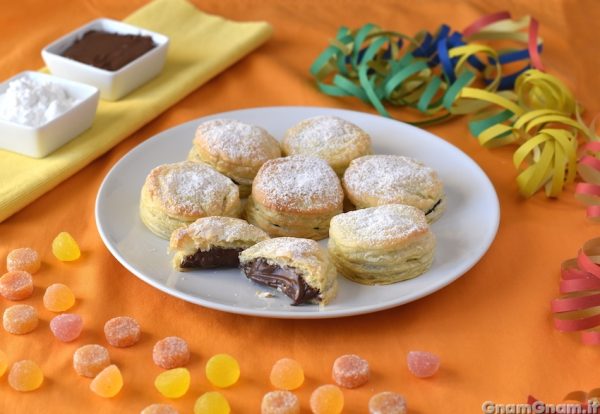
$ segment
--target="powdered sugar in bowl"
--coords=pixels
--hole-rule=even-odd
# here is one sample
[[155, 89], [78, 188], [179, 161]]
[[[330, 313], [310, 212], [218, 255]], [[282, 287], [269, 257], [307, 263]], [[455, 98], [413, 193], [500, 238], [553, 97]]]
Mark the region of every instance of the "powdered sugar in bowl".
[[37, 158], [44, 157], [80, 134], [92, 125], [98, 104], [99, 92], [95, 87], [37, 72], [25, 71], [0, 84], [0, 148]]

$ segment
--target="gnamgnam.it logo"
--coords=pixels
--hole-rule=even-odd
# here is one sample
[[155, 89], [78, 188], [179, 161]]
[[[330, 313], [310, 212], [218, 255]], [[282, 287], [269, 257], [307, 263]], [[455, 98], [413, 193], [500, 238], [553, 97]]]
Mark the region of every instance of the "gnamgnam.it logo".
[[590, 400], [586, 404], [572, 403], [547, 404], [541, 401], [536, 401], [530, 404], [529, 403], [511, 404], [512, 403], [504, 404], [495, 403], [492, 401], [485, 401], [482, 405], [482, 412], [485, 414], [600, 414], [600, 403], [596, 400]]

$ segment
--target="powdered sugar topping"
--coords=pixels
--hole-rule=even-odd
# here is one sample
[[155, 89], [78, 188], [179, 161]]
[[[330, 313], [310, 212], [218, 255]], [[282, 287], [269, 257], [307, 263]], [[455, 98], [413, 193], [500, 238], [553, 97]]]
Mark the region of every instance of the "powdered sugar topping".
[[326, 161], [316, 157], [297, 155], [268, 161], [263, 165], [254, 181], [255, 188], [264, 195], [265, 202], [275, 207], [280, 206], [290, 210], [319, 209], [341, 207], [343, 200], [343, 191], [338, 177]]
[[265, 130], [260, 127], [243, 123], [236, 120], [228, 119], [217, 119], [205, 122], [199, 125], [196, 132], [195, 142], [200, 143], [211, 153], [226, 158], [230, 161], [244, 163], [249, 163], [252, 165], [261, 164], [268, 159], [279, 157], [281, 155], [278, 142]]
[[205, 212], [209, 214], [216, 214], [220, 212], [211, 210], [223, 208], [224, 201], [233, 192], [237, 192], [237, 188], [230, 179], [219, 173], [206, 164], [185, 161], [183, 162], [163, 165], [156, 168], [151, 172], [150, 177], [157, 180], [157, 193], [169, 213], [176, 214], [184, 213], [189, 214], [197, 214]]
[[241, 219], [227, 217], [213, 216], [199, 219], [188, 227], [185, 231], [189, 233], [191, 237], [197, 238], [201, 237], [208, 240], [216, 240], [230, 243], [242, 240], [263, 240], [268, 238], [267, 234], [257, 227], [252, 225]]
[[284, 258], [290, 258], [295, 261], [300, 261], [317, 266], [321, 259], [322, 253], [318, 243], [314, 240], [308, 239], [288, 237], [279, 237], [260, 242], [252, 246], [241, 253], [241, 258], [248, 257], [257, 257], [263, 254], [268, 257], [274, 259], [281, 257]]
[[353, 145], [362, 140], [369, 139], [364, 131], [355, 125], [338, 117], [328, 116], [318, 116], [303, 121], [290, 129], [286, 134], [284, 141], [295, 154], [311, 154], [319, 156], [331, 155], [338, 151], [343, 151], [345, 147]]
[[381, 204], [399, 202], [402, 198], [414, 195], [429, 199], [440, 199], [442, 185], [435, 171], [421, 162], [409, 157], [394, 155], [369, 155], [354, 160], [346, 171], [343, 178], [346, 189], [358, 197], [362, 196], [377, 197]]
[[371, 245], [374, 246], [391, 240], [402, 239], [408, 237], [412, 234], [424, 232], [429, 228], [424, 214], [420, 209], [410, 206], [398, 204], [386, 205], [358, 210], [335, 216], [331, 221], [331, 232], [339, 230], [350, 239], [360, 240], [361, 244]]

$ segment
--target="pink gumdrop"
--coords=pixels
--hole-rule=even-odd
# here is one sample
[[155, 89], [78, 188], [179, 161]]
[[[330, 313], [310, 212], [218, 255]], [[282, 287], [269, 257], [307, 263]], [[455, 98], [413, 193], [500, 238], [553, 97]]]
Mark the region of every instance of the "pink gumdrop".
[[82, 318], [76, 314], [65, 313], [54, 317], [50, 322], [50, 329], [56, 338], [63, 342], [69, 342], [78, 338], [82, 332], [83, 324]]
[[407, 362], [409, 371], [414, 375], [420, 378], [427, 378], [433, 376], [438, 370], [440, 366], [440, 358], [436, 355], [432, 353], [424, 351], [410, 351], [407, 356]]

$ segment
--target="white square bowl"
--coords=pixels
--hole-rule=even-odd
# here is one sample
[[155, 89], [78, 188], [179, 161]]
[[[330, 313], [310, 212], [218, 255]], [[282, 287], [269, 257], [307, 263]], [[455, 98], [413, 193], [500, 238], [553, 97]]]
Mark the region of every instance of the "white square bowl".
[[[51, 73], [58, 76], [89, 84], [98, 88], [102, 99], [113, 101], [118, 100], [159, 74], [164, 66], [169, 42], [169, 38], [164, 35], [114, 20], [105, 18], [99, 18], [64, 36], [42, 49], [42, 56]], [[143, 35], [151, 37], [156, 46], [131, 62], [116, 71], [105, 70], [62, 56], [65, 50], [90, 30], [102, 31], [123, 34]]]
[[33, 71], [24, 71], [0, 84], [0, 96], [5, 93], [10, 82], [23, 77], [27, 77], [39, 81], [47, 81], [57, 84], [67, 91], [70, 96], [76, 100], [75, 105], [53, 119], [37, 127], [26, 126], [13, 122], [0, 119], [0, 148], [36, 158], [44, 157], [80, 134], [91, 126], [95, 116], [99, 98], [99, 90], [92, 86]]

